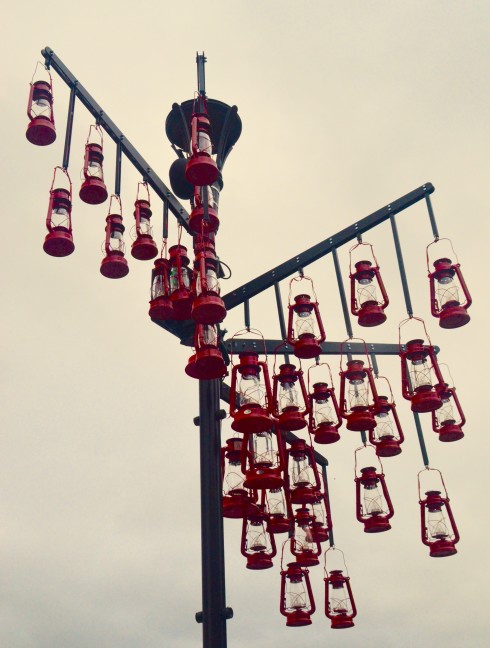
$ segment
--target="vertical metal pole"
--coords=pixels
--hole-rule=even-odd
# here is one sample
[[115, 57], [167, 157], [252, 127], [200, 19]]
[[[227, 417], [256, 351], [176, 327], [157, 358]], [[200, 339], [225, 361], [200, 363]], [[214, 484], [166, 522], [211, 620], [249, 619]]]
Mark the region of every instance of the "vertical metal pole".
[[116, 158], [115, 181], [115, 195], [120, 196], [121, 184], [122, 160], [122, 147], [120, 139], [117, 143], [116, 154]]
[[349, 338], [353, 338], [353, 333], [350, 318], [345, 292], [343, 281], [336, 249], [332, 249], [332, 253], [335, 269], [336, 274], [343, 313], [346, 329]]
[[232, 611], [226, 609], [225, 582], [224, 543], [222, 508], [222, 486], [220, 449], [221, 445], [219, 411], [220, 380], [199, 380], [200, 465], [201, 493], [201, 531], [202, 553], [202, 600], [203, 648], [227, 648], [226, 619], [231, 617]]
[[207, 60], [203, 51], [202, 55], [196, 54], [197, 72], [198, 88], [199, 94], [205, 96], [206, 92], [205, 87], [205, 64]]
[[[275, 282], [274, 285], [275, 294], [278, 316], [282, 340], [287, 340], [287, 333], [285, 323], [284, 314], [281, 295], [280, 290], [279, 283]], [[286, 363], [290, 362], [289, 354], [284, 353], [284, 358]]]
[[431, 202], [430, 196], [426, 195], [425, 197], [431, 226], [434, 237], [437, 241], [439, 238], [439, 234], [436, 221]]
[[250, 331], [250, 303], [248, 299], [244, 301], [244, 316], [245, 326], [248, 331]]
[[[323, 479], [327, 504], [330, 511], [331, 511], [328, 483], [327, 474], [327, 469], [326, 465], [322, 465], [321, 468]], [[329, 543], [330, 547], [333, 547], [335, 543], [334, 542], [333, 530], [331, 527], [329, 530]]]
[[401, 248], [397, 227], [394, 214], [390, 218], [394, 240], [399, 269], [406, 306], [409, 317], [412, 317], [413, 313], [407, 278]]
[[163, 207], [163, 222], [162, 233], [162, 237], [165, 241], [168, 237], [168, 202], [164, 200]]
[[65, 170], [68, 170], [70, 153], [74, 114], [75, 101], [76, 97], [76, 87], [77, 83], [75, 81], [75, 84], [71, 86], [67, 121], [63, 157], [63, 163], [62, 165]]
[[417, 412], [413, 412], [413, 415], [417, 432], [419, 444], [423, 460], [425, 467], [429, 467], [429, 461], [426, 447], [419, 415]]

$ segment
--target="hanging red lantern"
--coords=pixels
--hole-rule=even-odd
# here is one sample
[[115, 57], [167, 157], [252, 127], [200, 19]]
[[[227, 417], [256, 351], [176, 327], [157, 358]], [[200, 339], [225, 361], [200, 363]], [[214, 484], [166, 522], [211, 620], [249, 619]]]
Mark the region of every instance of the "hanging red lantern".
[[[194, 187], [194, 206], [189, 216], [189, 227], [192, 232], [197, 235], [206, 235], [215, 234], [218, 230], [219, 226], [218, 209], [220, 190], [222, 186], [222, 182], [219, 178], [213, 185], [198, 186]], [[205, 204], [207, 196], [207, 219], [205, 212]]]
[[211, 185], [219, 178], [219, 171], [215, 161], [212, 157], [213, 151], [211, 136], [211, 124], [208, 116], [205, 96], [199, 95], [194, 102], [193, 111], [191, 121], [191, 143], [190, 156], [187, 162], [185, 173], [186, 180], [194, 185], [200, 186], [207, 185]]
[[382, 457], [389, 457], [398, 455], [402, 452], [401, 445], [404, 440], [404, 436], [400, 421], [397, 412], [390, 383], [384, 376], [377, 379], [386, 381], [390, 397], [384, 396], [378, 394], [378, 403], [374, 410], [376, 426], [369, 431], [369, 441], [375, 447], [377, 456]]
[[[149, 188], [146, 182], [138, 183], [136, 202], [134, 204], [135, 231], [136, 237], [132, 244], [131, 251], [131, 255], [138, 260], [149, 260], [155, 258], [158, 253], [158, 248], [152, 236], [152, 228], [150, 222], [152, 214], [150, 202]], [[143, 187], [146, 192], [146, 198], [140, 198], [140, 187]]]
[[[26, 137], [29, 142], [38, 146], [44, 146], [52, 144], [56, 138], [56, 132], [54, 120], [53, 107], [52, 77], [48, 69], [43, 64], [38, 63], [31, 81], [27, 112], [30, 121], [27, 128]], [[41, 66], [43, 72], [39, 73], [38, 71]], [[40, 76], [47, 77], [43, 80]]]
[[226, 364], [219, 348], [220, 341], [216, 325], [196, 324], [194, 342], [195, 352], [189, 359], [185, 371], [190, 377], [203, 380], [208, 380], [222, 378], [227, 374]]
[[[325, 615], [331, 620], [331, 629], [344, 629], [354, 627], [353, 619], [357, 616], [357, 611], [350, 583], [350, 579], [348, 575], [343, 574], [344, 570], [338, 569], [327, 571], [325, 564]], [[325, 563], [327, 555], [329, 548], [325, 553]], [[347, 570], [345, 566], [346, 574]]]
[[[48, 231], [43, 246], [44, 251], [48, 254], [55, 257], [64, 257], [69, 255], [73, 252], [75, 248], [73, 240], [71, 219], [72, 201], [72, 184], [67, 170], [60, 167], [55, 167], [50, 192], [50, 196], [46, 220], [46, 226]], [[63, 179], [58, 172], [65, 174]], [[68, 184], [68, 188], [63, 187], [62, 184]]]
[[270, 533], [277, 534], [288, 532], [290, 531], [292, 523], [289, 512], [289, 506], [286, 498], [286, 494], [284, 488], [275, 488], [262, 491], [268, 514], [268, 529]]
[[[273, 392], [274, 416], [277, 418], [280, 429], [288, 431], [297, 431], [306, 427], [306, 417], [309, 411], [307, 391], [304, 382], [302, 369], [296, 369], [294, 364], [285, 363], [279, 366], [279, 373], [273, 376]], [[295, 385], [298, 384], [301, 396], [298, 395], [298, 390]]]
[[168, 320], [174, 318], [174, 311], [172, 302], [170, 299], [170, 285], [169, 281], [170, 267], [170, 261], [166, 258], [160, 257], [154, 261], [154, 268], [152, 269], [151, 290], [151, 296], [149, 314], [152, 320]]
[[461, 271], [459, 261], [453, 263], [450, 258], [446, 257], [439, 258], [433, 262], [434, 270], [430, 270], [429, 250], [430, 246], [441, 241], [449, 241], [453, 254], [457, 258], [451, 243], [449, 239], [438, 239], [427, 247], [427, 262], [430, 284], [431, 311], [433, 316], [439, 319], [439, 324], [442, 328], [451, 329], [460, 327], [470, 322], [470, 317], [467, 312], [472, 303], [472, 299]]
[[[190, 261], [187, 255], [187, 248], [179, 243], [169, 248], [170, 270], [169, 282], [170, 290], [170, 297], [174, 310], [174, 318], [180, 320], [190, 319], [193, 296], [191, 290], [193, 272], [188, 266]], [[179, 241], [180, 239], [180, 226], [179, 228]]]
[[244, 483], [247, 488], [258, 489], [270, 489], [281, 488], [284, 484], [284, 453], [281, 433], [272, 428], [270, 430], [255, 432], [244, 432], [244, 439], [242, 451], [242, 471], [246, 478]]
[[[339, 429], [342, 423], [341, 415], [333, 386], [329, 387], [327, 382], [315, 382], [310, 390], [308, 398], [309, 402], [309, 431], [313, 436], [314, 442], [322, 444], [329, 444], [337, 442], [340, 438]], [[310, 384], [310, 372], [317, 367], [326, 365], [328, 369], [330, 378], [330, 384], [333, 384], [330, 368], [327, 363], [320, 363], [310, 368], [308, 372], [308, 384]]]
[[304, 505], [296, 510], [294, 518], [296, 524], [294, 530], [293, 534], [290, 539], [290, 548], [291, 552], [295, 557], [298, 564], [304, 567], [309, 567], [319, 565], [319, 557], [322, 552], [321, 545], [314, 537], [313, 530], [314, 516], [307, 506]]
[[314, 541], [322, 543], [329, 540], [332, 523], [330, 509], [326, 493], [318, 492], [315, 499], [312, 503], [312, 512], [314, 516], [314, 520], [312, 526], [312, 536]]
[[304, 440], [300, 439], [296, 439], [291, 442], [290, 448], [286, 451], [288, 470], [287, 486], [289, 493], [290, 500], [292, 504], [310, 504], [317, 499], [317, 495], [321, 488], [321, 484], [317, 465], [312, 447], [306, 444]]
[[219, 268], [219, 261], [216, 255], [214, 243], [211, 240], [204, 237], [198, 237], [195, 246], [195, 298], [192, 304], [191, 316], [197, 322], [205, 324], [217, 324], [222, 322], [226, 316], [226, 308], [223, 301], [220, 296], [220, 286], [218, 278]]
[[[459, 534], [450, 505], [449, 499], [442, 475], [439, 470], [426, 468], [426, 470], [419, 473], [418, 478], [419, 501], [421, 509], [421, 526], [422, 540], [423, 544], [430, 547], [430, 557], [444, 557], [452, 555], [458, 552], [455, 546], [459, 541]], [[442, 486], [440, 490], [429, 490], [425, 492], [425, 498], [422, 498], [421, 491], [420, 475], [427, 471], [435, 472], [439, 473], [440, 481]]]
[[305, 569], [295, 562], [287, 563], [287, 570], [281, 569], [280, 613], [287, 618], [286, 627], [298, 627], [312, 624], [311, 615], [315, 613], [316, 607], [310, 582], [308, 569]]
[[[389, 301], [379, 269], [379, 265], [374, 254], [372, 245], [364, 243], [359, 243], [349, 250], [350, 258], [351, 311], [353, 315], [358, 317], [358, 325], [365, 327], [371, 327], [379, 325], [386, 321], [386, 315], [384, 311], [388, 305]], [[355, 263], [355, 272], [352, 271], [352, 252], [361, 246], [364, 247], [369, 247], [374, 264], [369, 260], [361, 260]], [[381, 301], [378, 296], [378, 288], [381, 295]]]
[[[309, 359], [317, 357], [321, 352], [321, 344], [326, 338], [319, 310], [319, 307], [312, 280], [308, 277], [293, 278], [290, 283], [289, 300], [288, 308], [289, 310], [287, 342], [293, 346], [295, 356], [301, 359]], [[313, 295], [313, 300], [312, 302], [310, 294], [299, 294], [294, 297], [294, 304], [291, 300], [293, 283], [299, 281], [309, 281], [311, 285], [311, 291]]]
[[246, 517], [244, 517], [242, 528], [241, 551], [242, 555], [247, 559], [246, 567], [249, 569], [258, 570], [267, 569], [273, 566], [272, 558], [276, 555], [276, 547], [274, 537], [267, 529], [267, 514], [262, 505], [255, 504], [250, 507]]
[[[120, 196], [113, 194], [110, 199], [109, 214], [106, 218], [106, 235], [103, 249], [106, 255], [102, 261], [100, 269], [101, 274], [107, 278], [116, 279], [125, 277], [129, 271], [128, 263], [125, 257], [125, 244], [123, 238], [123, 234], [125, 230], [122, 217], [122, 206]], [[113, 201], [117, 203], [117, 207], [112, 208]]]
[[[439, 434], [439, 440], [445, 442], [451, 442], [456, 441], [464, 437], [464, 433], [462, 429], [466, 421], [455, 387], [449, 387], [448, 383], [444, 382], [436, 386], [437, 392], [442, 402], [442, 406], [436, 411], [432, 412], [432, 429]], [[454, 412], [454, 405], [457, 411], [457, 416]]]
[[347, 429], [353, 431], [368, 431], [375, 427], [376, 423], [374, 415], [374, 411], [378, 403], [378, 397], [369, 358], [366, 347], [366, 355], [368, 366], [364, 367], [364, 361], [356, 359], [348, 359], [345, 370], [342, 370], [342, 350], [344, 342], [341, 346], [340, 397], [341, 415], [346, 421]]
[[245, 488], [244, 483], [244, 476], [241, 470], [241, 458], [243, 438], [234, 437], [226, 440], [226, 445], [221, 450], [221, 460], [223, 480], [223, 489], [222, 504], [223, 516], [227, 518], [243, 518], [247, 513], [251, 504], [255, 503], [256, 499], [252, 490]]
[[355, 478], [356, 488], [356, 514], [358, 521], [364, 523], [364, 532], [369, 533], [375, 533], [382, 532], [392, 529], [389, 520], [394, 516], [394, 511], [382, 470], [382, 466], [380, 461], [381, 471], [377, 471], [375, 467], [371, 466], [364, 467], [360, 469], [360, 475], [358, 475], [357, 464], [357, 455], [358, 449], [355, 454], [356, 460]]
[[[99, 125], [91, 125], [85, 148], [83, 172], [84, 180], [80, 189], [79, 196], [82, 201], [88, 204], [98, 205], [104, 202], [108, 196], [108, 192], [104, 182], [103, 165], [104, 156], [103, 153], [103, 131]], [[93, 141], [96, 137], [98, 141]]]

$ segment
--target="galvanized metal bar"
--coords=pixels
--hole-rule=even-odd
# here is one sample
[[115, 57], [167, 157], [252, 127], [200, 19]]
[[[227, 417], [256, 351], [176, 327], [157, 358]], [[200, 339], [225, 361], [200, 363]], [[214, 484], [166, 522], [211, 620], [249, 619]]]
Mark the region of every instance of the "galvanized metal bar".
[[[224, 341], [224, 344], [228, 352], [236, 354], [243, 352], [253, 352], [264, 353], [264, 348], [267, 355], [274, 355], [277, 348], [284, 340], [268, 339], [264, 341], [256, 339], [245, 339], [237, 338]], [[365, 354], [366, 350], [363, 343], [351, 342], [346, 343], [344, 342], [325, 342], [321, 344], [321, 355], [341, 355], [341, 345], [342, 345], [344, 354]], [[380, 355], [399, 355], [399, 344], [371, 343], [367, 343], [368, 352], [374, 352]], [[293, 346], [286, 344], [280, 347], [279, 353], [281, 356], [284, 352], [293, 353]]]
[[197, 73], [198, 89], [199, 94], [206, 96], [205, 81], [205, 64], [207, 60], [203, 51], [202, 55], [196, 54]]
[[402, 285], [406, 307], [407, 313], [409, 317], [413, 317], [413, 311], [405, 268], [398, 231], [396, 223], [395, 216], [390, 217], [394, 241]]
[[51, 48], [47, 47], [41, 51], [44, 58], [70, 88], [75, 87], [76, 96], [98, 122], [115, 143], [121, 142], [122, 151], [141, 175], [146, 177], [149, 184], [162, 201], [168, 202], [170, 210], [188, 232], [188, 213], [159, 176], [153, 171], [148, 163], [142, 156], [84, 87], [75, 77]]
[[116, 155], [115, 178], [115, 194], [120, 197], [121, 187], [122, 162], [122, 151], [121, 142], [118, 142], [116, 148]]
[[[287, 339], [287, 332], [285, 322], [282, 300], [279, 283], [276, 282], [274, 285], [275, 296], [279, 322], [281, 335], [282, 338], [285, 342]], [[285, 351], [284, 358], [286, 363], [290, 363], [290, 358], [289, 354]]]
[[417, 412], [413, 412], [413, 415], [417, 432], [418, 439], [421, 452], [424, 464], [427, 468], [429, 465], [429, 460], [426, 446], [422, 428], [419, 415]]
[[364, 445], [368, 444], [367, 443], [367, 438], [365, 430], [360, 432], [361, 438], [361, 440]]
[[370, 352], [370, 354], [369, 354], [371, 359], [373, 370], [374, 375], [377, 377], [379, 376], [379, 370], [377, 362], [376, 354], [374, 352]]
[[247, 283], [235, 289], [223, 297], [227, 310], [231, 309], [271, 287], [276, 283], [294, 274], [299, 268], [303, 268], [318, 260], [330, 252], [383, 222], [395, 214], [400, 212], [423, 199], [434, 191], [432, 183], [427, 183], [387, 205], [312, 247]]
[[250, 325], [251, 327], [250, 320], [250, 304], [249, 300], [245, 300], [244, 305], [244, 317], [245, 327], [249, 332], [250, 330]]
[[[327, 471], [327, 465], [325, 464], [321, 466], [321, 467], [326, 499], [328, 508], [331, 513], [331, 505], [330, 501], [328, 484]], [[330, 547], [334, 547], [334, 539], [333, 530], [331, 527], [329, 530], [329, 543]]]
[[69, 165], [70, 152], [73, 126], [74, 115], [74, 111], [76, 95], [76, 81], [75, 84], [71, 87], [70, 91], [70, 95], [67, 119], [66, 132], [65, 137], [63, 157], [63, 164], [62, 162], [63, 169], [67, 170]]
[[164, 201], [166, 202], [163, 202], [163, 219], [162, 234], [162, 238], [167, 241], [168, 235], [168, 202]]
[[337, 250], [334, 248], [332, 252], [335, 270], [341, 302], [346, 330], [349, 338], [353, 338], [353, 334], [348, 305], [347, 302], [342, 275], [338, 258]]
[[439, 238], [439, 234], [437, 225], [431, 202], [430, 197], [428, 194], [426, 197], [426, 201], [428, 212], [429, 218], [431, 225], [432, 231], [435, 239], [438, 240]]

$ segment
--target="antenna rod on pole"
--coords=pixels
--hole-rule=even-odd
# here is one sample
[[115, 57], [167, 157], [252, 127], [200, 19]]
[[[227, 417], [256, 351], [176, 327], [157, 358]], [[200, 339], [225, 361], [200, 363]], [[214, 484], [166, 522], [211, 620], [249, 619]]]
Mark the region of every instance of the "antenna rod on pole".
[[205, 83], [205, 64], [207, 60], [204, 53], [200, 54], [196, 53], [197, 73], [198, 87], [198, 91], [201, 96], [206, 96]]

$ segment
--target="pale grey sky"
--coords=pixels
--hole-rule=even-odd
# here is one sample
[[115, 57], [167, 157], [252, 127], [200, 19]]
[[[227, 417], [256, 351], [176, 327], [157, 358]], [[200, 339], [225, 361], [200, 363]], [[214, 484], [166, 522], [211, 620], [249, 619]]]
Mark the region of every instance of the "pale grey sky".
[[[53, 167], [61, 162], [69, 91], [54, 75], [57, 142], [41, 150], [25, 140], [28, 85], [42, 47], [50, 45], [165, 180], [174, 155], [164, 134], [164, 120], [173, 102], [190, 98], [196, 88], [194, 52], [206, 51], [208, 95], [238, 106], [244, 132], [225, 167], [217, 250], [234, 271], [226, 292], [429, 180], [436, 186], [433, 203], [441, 234], [452, 239], [474, 298], [469, 326], [444, 332], [430, 316], [425, 249], [432, 239], [423, 204], [397, 217], [414, 305], [451, 370], [467, 419], [463, 441], [442, 445], [422, 418], [431, 465], [443, 471], [461, 536], [456, 557], [434, 560], [420, 541], [417, 472], [423, 467], [408, 403], [400, 395], [398, 360], [383, 359], [379, 367], [390, 377], [406, 434], [403, 454], [383, 463], [395, 510], [391, 531], [373, 537], [363, 533], [354, 511], [353, 453], [360, 439], [342, 428], [342, 441], [328, 449], [336, 543], [345, 553], [359, 612], [354, 629], [333, 633], [324, 615], [322, 568], [310, 569], [318, 609], [309, 628], [289, 629], [279, 611], [279, 568], [251, 573], [239, 551], [239, 523], [226, 519], [227, 601], [236, 614], [228, 624], [229, 648], [319, 646], [334, 642], [337, 647], [481, 647], [488, 642], [488, 422], [486, 396], [488, 289], [485, 275], [488, 253], [489, 65], [490, 7], [486, 1], [325, 1], [144, 2], [128, 5], [113, 1], [73, 5], [57, 1], [44, 5], [23, 1], [5, 11], [1, 181], [4, 195], [2, 381], [0, 644], [6, 648], [141, 648], [200, 646], [201, 630], [193, 618], [200, 605], [200, 559], [198, 437], [191, 420], [197, 413], [197, 384], [183, 373], [189, 353], [147, 317], [151, 263], [132, 261], [129, 276], [112, 282], [99, 275], [106, 206], [89, 207], [75, 197], [73, 211], [75, 254], [59, 260], [43, 254], [44, 224]], [[372, 331], [354, 330], [374, 342], [395, 342], [405, 312], [388, 223], [365, 238], [374, 244], [391, 300], [386, 324]], [[329, 340], [345, 339], [332, 262], [329, 257], [307, 269], [315, 282]], [[91, 119], [81, 105], [77, 105], [70, 170], [77, 196], [85, 141]], [[252, 301], [252, 324], [269, 337], [277, 337], [273, 293]], [[138, 175], [124, 163], [122, 201], [129, 234]], [[106, 182], [113, 189], [114, 146], [106, 141]], [[241, 309], [226, 320], [230, 334], [243, 326]], [[154, 195], [155, 228], [161, 227], [161, 209]], [[347, 249], [339, 253], [344, 274], [349, 274]], [[231, 432], [229, 420], [224, 423], [223, 439]]]

